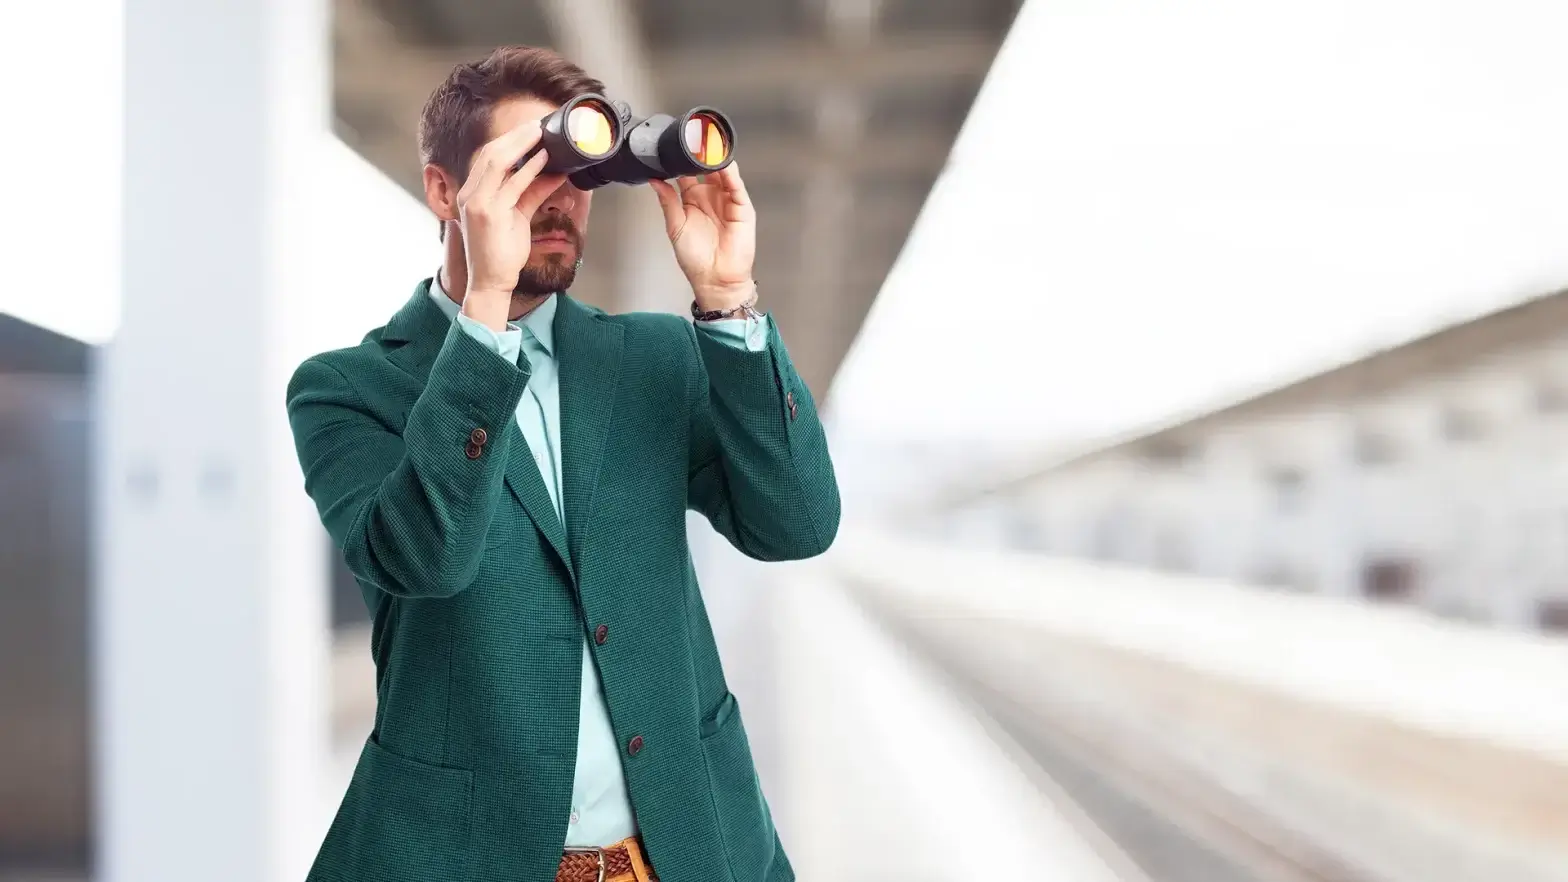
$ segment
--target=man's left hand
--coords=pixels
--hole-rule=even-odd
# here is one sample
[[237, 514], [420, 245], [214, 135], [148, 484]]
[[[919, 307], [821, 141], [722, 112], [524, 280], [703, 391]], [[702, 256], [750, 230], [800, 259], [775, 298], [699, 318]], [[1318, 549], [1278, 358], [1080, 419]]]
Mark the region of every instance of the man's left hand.
[[756, 247], [756, 214], [736, 164], [732, 163], [719, 172], [702, 176], [677, 178], [674, 184], [656, 179], [649, 182], [659, 199], [678, 265], [691, 284], [698, 307], [703, 311], [733, 309], [748, 301], [756, 290], [752, 276]]

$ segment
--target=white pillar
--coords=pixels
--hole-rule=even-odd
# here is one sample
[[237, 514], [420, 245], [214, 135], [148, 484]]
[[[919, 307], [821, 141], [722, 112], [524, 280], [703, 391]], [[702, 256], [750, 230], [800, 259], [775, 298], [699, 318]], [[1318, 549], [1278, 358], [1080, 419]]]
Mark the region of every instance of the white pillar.
[[[559, 37], [558, 50], [605, 83], [610, 98], [627, 102], [638, 118], [660, 113], [675, 115], [689, 108], [665, 107], [660, 103], [639, 35], [634, 11], [626, 0], [545, 0], [543, 7]], [[658, 202], [649, 188], [642, 186], [629, 193], [613, 193], [625, 209], [618, 218], [619, 271], [612, 297], [617, 312], [645, 311], [687, 313], [692, 295], [673, 257]], [[591, 250], [584, 260], [594, 260]]]
[[322, 203], [312, 180], [328, 127], [329, 18], [324, 0], [126, 0], [123, 320], [99, 367], [96, 467], [95, 644], [97, 878], [102, 882], [298, 882], [324, 833], [328, 642], [325, 543], [295, 463], [283, 408], [285, 383], [302, 350], [312, 308], [335, 292], [313, 289], [308, 257], [315, 225], [342, 207]]

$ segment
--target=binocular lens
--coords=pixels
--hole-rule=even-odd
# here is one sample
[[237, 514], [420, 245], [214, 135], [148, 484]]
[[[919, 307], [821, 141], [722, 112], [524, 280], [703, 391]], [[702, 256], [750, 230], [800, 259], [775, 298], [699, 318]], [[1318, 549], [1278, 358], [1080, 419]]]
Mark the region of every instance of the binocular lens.
[[586, 191], [614, 183], [641, 184], [653, 179], [664, 179], [717, 172], [731, 162], [735, 143], [734, 129], [722, 112], [710, 107], [696, 107], [677, 117], [661, 114], [634, 120], [629, 107], [621, 103], [611, 104], [598, 95], [586, 95], [572, 100], [545, 120], [543, 144], [551, 153], [545, 172], [566, 173], [574, 187]]
[[571, 174], [610, 158], [623, 142], [622, 118], [614, 106], [601, 96], [588, 94], [573, 99], [541, 120], [540, 140], [512, 165], [514, 172], [542, 149], [549, 155], [543, 171], [547, 174]]
[[614, 129], [606, 110], [594, 103], [586, 102], [573, 107], [567, 116], [566, 127], [573, 144], [585, 157], [597, 159], [608, 155], [615, 147]]
[[725, 128], [714, 114], [707, 112], [698, 112], [689, 117], [683, 127], [683, 143], [688, 154], [699, 163], [706, 166], [717, 166], [723, 164], [728, 157], [730, 148], [725, 132]]

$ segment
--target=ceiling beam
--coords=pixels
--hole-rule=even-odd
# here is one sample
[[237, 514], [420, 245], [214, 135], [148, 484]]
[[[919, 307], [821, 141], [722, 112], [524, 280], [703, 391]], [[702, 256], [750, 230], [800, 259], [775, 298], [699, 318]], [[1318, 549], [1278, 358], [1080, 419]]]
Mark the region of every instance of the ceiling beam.
[[[555, 23], [564, 51], [608, 83], [615, 97], [625, 98], [636, 109], [658, 106], [657, 97], [702, 95], [705, 102], [723, 103], [791, 93], [812, 101], [824, 88], [846, 86], [874, 90], [885, 87], [918, 88], [955, 82], [976, 83], [985, 76], [996, 53], [996, 38], [982, 33], [881, 37], [863, 50], [850, 50], [822, 40], [804, 42], [772, 39], [693, 51], [637, 55], [620, 62], [599, 60], [597, 47], [578, 48], [571, 29]], [[483, 57], [491, 47], [428, 49], [381, 43], [379, 38], [350, 57], [339, 47], [338, 82], [338, 89], [356, 94], [425, 95], [459, 62]], [[339, 17], [339, 41], [364, 41], [365, 18], [376, 18], [372, 10], [359, 16]], [[566, 7], [555, 12], [568, 13], [575, 8], [574, 0], [544, 0], [549, 7]], [[608, 28], [596, 39], [620, 44], [619, 28]], [[339, 8], [361, 9], [364, 0], [338, 0]], [[376, 44], [396, 46], [394, 55], [374, 53]], [[584, 37], [601, 32], [589, 21]], [[582, 0], [588, 5], [612, 4], [612, 0]], [[367, 26], [390, 28], [377, 20]], [[647, 72], [639, 76], [633, 64]]]
[[[863, 233], [868, 240], [905, 234], [924, 203], [928, 194], [912, 187], [906, 191], [871, 199], [857, 195], [858, 191], [850, 188], [854, 214], [852, 229], [845, 231], [849, 238], [860, 241]], [[799, 225], [812, 219], [811, 210], [807, 200], [800, 198], [784, 201], [777, 200], [770, 195], [765, 195], [755, 200], [763, 213], [762, 226], [763, 231], [797, 229]]]
[[814, 170], [827, 165], [853, 175], [872, 174], [904, 177], [915, 175], [933, 176], [945, 166], [953, 141], [953, 133], [923, 128], [909, 133], [889, 134], [870, 132], [860, 139], [845, 145], [825, 145], [814, 137], [786, 138], [746, 141], [744, 132], [737, 132], [736, 162], [742, 166], [748, 180], [783, 178], [793, 181], [805, 178]]
[[955, 81], [978, 82], [990, 68], [999, 42], [993, 34], [942, 33], [929, 35], [895, 36], [880, 34], [868, 44], [834, 40], [745, 42], [697, 51], [666, 51], [654, 57], [651, 67], [661, 90], [665, 95], [721, 94], [751, 97], [787, 92], [813, 98], [825, 89], [850, 85], [875, 89], [884, 86], [918, 87]]

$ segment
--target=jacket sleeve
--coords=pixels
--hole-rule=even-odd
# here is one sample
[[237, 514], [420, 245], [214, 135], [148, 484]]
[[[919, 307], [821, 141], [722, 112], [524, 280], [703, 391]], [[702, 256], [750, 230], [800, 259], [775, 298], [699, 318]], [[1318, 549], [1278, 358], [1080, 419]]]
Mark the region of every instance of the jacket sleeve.
[[372, 414], [351, 382], [336, 367], [319, 357], [303, 362], [288, 386], [287, 411], [308, 494], [351, 571], [360, 580], [393, 595], [409, 597], [451, 597], [466, 588], [477, 575], [485, 539], [501, 493], [508, 446], [514, 433], [506, 431], [527, 385], [529, 372], [507, 361], [454, 323], [431, 369], [427, 386], [410, 410], [401, 437]]
[[690, 323], [684, 323], [696, 356], [689, 383], [692, 415], [688, 507], [701, 513], [739, 552], [763, 561], [798, 560], [825, 553], [836, 537], [841, 511], [839, 491], [824, 432], [810, 392], [794, 370], [774, 322], [768, 322], [766, 346], [755, 351], [726, 342], [719, 334], [699, 334]]

